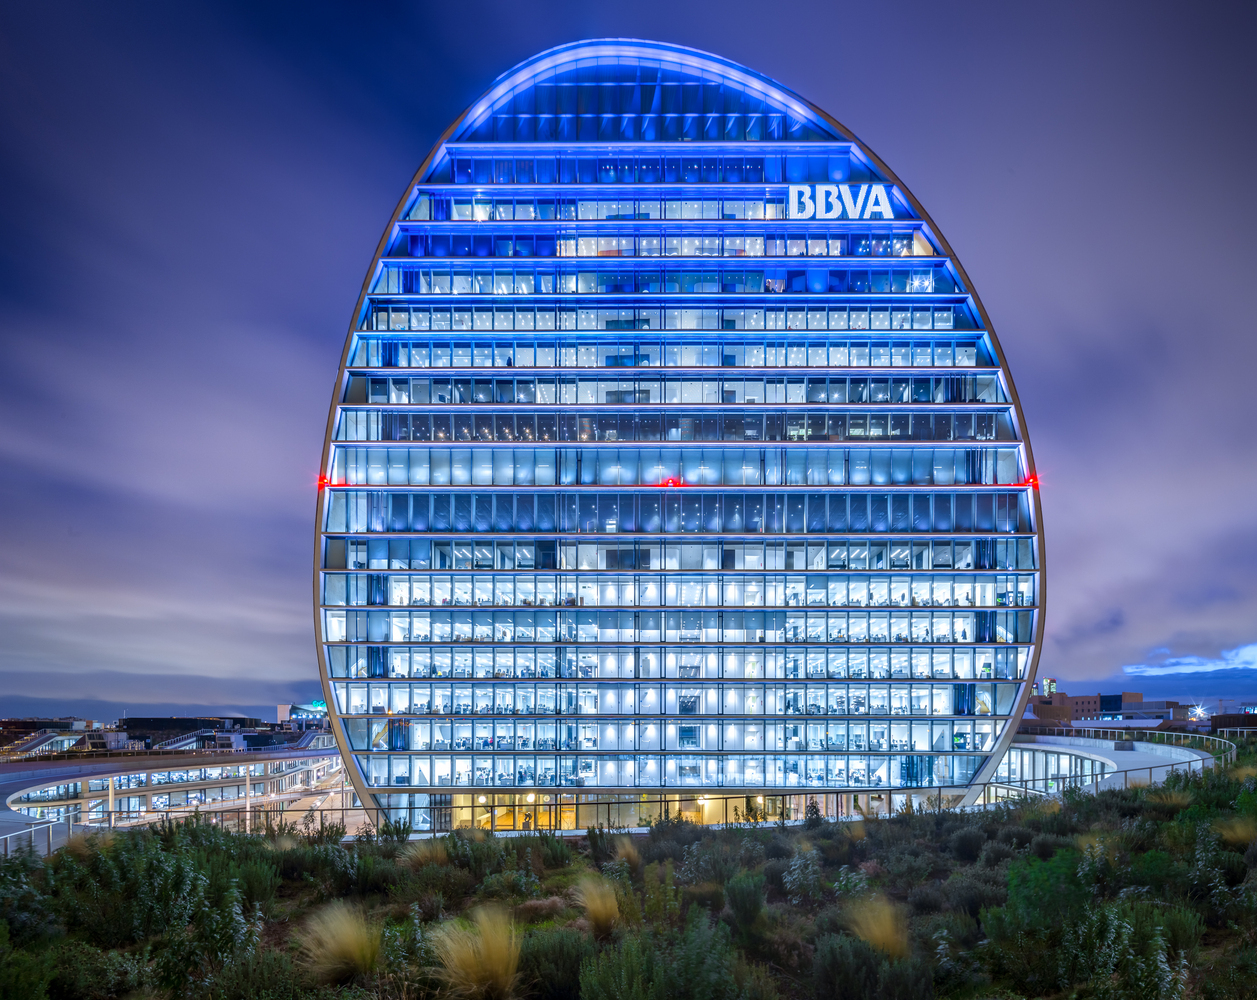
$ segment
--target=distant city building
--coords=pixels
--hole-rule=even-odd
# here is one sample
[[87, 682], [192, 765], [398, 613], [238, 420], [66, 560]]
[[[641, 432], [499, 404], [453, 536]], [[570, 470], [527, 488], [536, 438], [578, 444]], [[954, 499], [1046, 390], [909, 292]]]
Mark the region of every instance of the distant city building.
[[997, 338], [965, 272], [918, 202], [872, 152], [830, 116], [761, 74], [707, 53], [663, 43], [603, 39], [553, 48], [511, 69], [449, 129], [424, 162], [387, 226], [355, 312], [332, 404], [320, 483], [315, 581], [321, 677], [348, 772], [363, 799], [425, 831], [465, 825], [536, 829], [553, 797], [566, 810], [667, 796], [679, 812], [713, 796], [822, 795], [826, 809], [895, 808], [940, 787], [961, 791], [993, 774], [1023, 712], [1040, 640], [1040, 507], [1024, 421]]

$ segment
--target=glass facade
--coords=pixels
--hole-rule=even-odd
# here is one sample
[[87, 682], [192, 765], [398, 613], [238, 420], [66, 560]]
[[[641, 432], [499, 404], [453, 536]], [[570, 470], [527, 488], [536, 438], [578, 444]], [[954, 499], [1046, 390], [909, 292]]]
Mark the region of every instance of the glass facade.
[[1041, 635], [1041, 519], [1024, 425], [998, 343], [963, 271], [920, 206], [874, 155], [825, 114], [755, 72], [695, 50], [644, 42], [597, 41], [551, 49], [511, 71], [456, 122], [421, 167], [387, 228], [355, 314], [331, 411], [319, 497], [315, 599], [321, 673], [338, 740], [361, 798], [425, 831], [465, 822], [522, 828], [553, 823], [560, 804], [639, 798], [954, 791], [991, 776], [1022, 713]]

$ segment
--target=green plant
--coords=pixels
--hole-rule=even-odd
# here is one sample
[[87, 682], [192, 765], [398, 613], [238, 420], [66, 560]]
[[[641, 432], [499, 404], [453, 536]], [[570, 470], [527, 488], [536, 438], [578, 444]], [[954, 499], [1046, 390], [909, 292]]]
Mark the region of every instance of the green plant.
[[663, 865], [656, 863], [647, 867], [644, 878], [644, 917], [655, 924], [675, 923], [680, 917], [680, 901], [679, 894], [675, 886], [672, 861], [668, 861]]
[[791, 903], [797, 906], [805, 901], [816, 902], [822, 897], [824, 887], [821, 878], [821, 871], [816, 851], [811, 849], [797, 851], [782, 877], [783, 884], [789, 896]]
[[828, 935], [818, 941], [813, 961], [813, 986], [818, 1000], [866, 1000], [876, 995], [881, 957], [871, 945], [862, 940], [844, 935]]
[[560, 928], [537, 930], [525, 936], [521, 943], [519, 963], [520, 980], [538, 1000], [580, 1000], [580, 978], [582, 962], [596, 954], [596, 949], [588, 937], [574, 930]]
[[805, 810], [804, 828], [810, 831], [815, 830], [823, 824], [824, 820], [821, 814], [816, 798], [813, 796], [808, 798]]
[[727, 901], [737, 927], [744, 935], [753, 928], [762, 914], [764, 903], [764, 876], [745, 872], [731, 879], [726, 886]]
[[602, 827], [589, 826], [587, 830], [587, 838], [592, 859], [596, 865], [601, 865], [611, 860], [613, 854], [614, 844], [613, 836]]
[[11, 947], [9, 939], [9, 929], [6, 923], [0, 920], [0, 997], [22, 998], [22, 1000], [45, 1000], [48, 986], [55, 974], [53, 955], [49, 953], [35, 954]]
[[407, 842], [413, 832], [413, 828], [409, 820], [401, 819], [386, 819], [379, 825], [377, 837], [380, 844], [395, 844]]
[[682, 895], [687, 906], [697, 905], [703, 907], [715, 915], [719, 915], [724, 908], [725, 900], [725, 890], [719, 883], [708, 882], [686, 887], [682, 890]]
[[970, 863], [975, 862], [978, 858], [982, 848], [986, 841], [986, 834], [980, 827], [970, 826], [961, 829], [952, 834], [949, 843], [950, 850], [957, 859]]
[[[141, 958], [115, 951], [105, 951], [73, 939], [60, 942], [52, 951], [55, 974], [49, 986], [49, 994], [52, 1000], [111, 1000], [143, 989], [148, 985], [149, 970]], [[9, 995], [0, 990], [0, 996]]]

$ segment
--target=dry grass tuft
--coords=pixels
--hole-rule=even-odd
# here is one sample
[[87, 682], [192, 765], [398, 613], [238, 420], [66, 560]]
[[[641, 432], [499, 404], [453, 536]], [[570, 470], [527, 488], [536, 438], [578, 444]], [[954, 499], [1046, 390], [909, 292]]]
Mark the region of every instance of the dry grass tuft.
[[853, 841], [862, 841], [866, 836], [866, 832], [865, 825], [863, 821], [846, 822], [845, 827], [848, 837]]
[[1240, 766], [1236, 766], [1232, 768], [1227, 772], [1227, 776], [1233, 780], [1244, 781], [1252, 777], [1257, 776], [1257, 765], [1248, 764]]
[[617, 838], [615, 842], [614, 853], [615, 858], [626, 861], [632, 870], [636, 871], [640, 867], [641, 859], [639, 852], [632, 837], [625, 835]]
[[909, 953], [908, 928], [903, 912], [885, 897], [876, 896], [869, 899], [854, 902], [846, 908], [845, 919], [848, 927], [855, 935], [889, 956], [897, 958], [905, 957]]
[[579, 881], [573, 888], [573, 894], [578, 905], [584, 909], [594, 937], [600, 941], [609, 938], [620, 917], [618, 902], [614, 888], [605, 880], [596, 876], [587, 876]]
[[1257, 820], [1247, 816], [1237, 816], [1219, 820], [1214, 823], [1214, 828], [1224, 842], [1232, 846], [1245, 846], [1257, 839]]
[[326, 907], [311, 918], [302, 933], [302, 953], [317, 978], [326, 983], [345, 983], [355, 978], [369, 976], [377, 969], [381, 958], [382, 946], [382, 929], [378, 924], [368, 921], [361, 909], [337, 901]]
[[1146, 798], [1148, 802], [1158, 809], [1169, 812], [1176, 812], [1185, 808], [1192, 804], [1194, 797], [1190, 791], [1179, 789], [1172, 789], [1160, 788], [1149, 793]]
[[448, 863], [448, 854], [444, 840], [435, 838], [414, 841], [402, 847], [397, 856], [397, 860], [404, 865], [413, 869], [417, 869], [429, 864], [443, 865]]
[[450, 994], [463, 1000], [511, 1000], [515, 995], [519, 980], [518, 973], [520, 942], [510, 915], [499, 907], [483, 907], [471, 915], [472, 928], [460, 922], [445, 925], [434, 935], [434, 945], [440, 965], [438, 973]]
[[113, 830], [107, 830], [96, 833], [76, 833], [69, 837], [61, 849], [80, 861], [86, 861], [91, 855], [107, 849], [117, 836]]

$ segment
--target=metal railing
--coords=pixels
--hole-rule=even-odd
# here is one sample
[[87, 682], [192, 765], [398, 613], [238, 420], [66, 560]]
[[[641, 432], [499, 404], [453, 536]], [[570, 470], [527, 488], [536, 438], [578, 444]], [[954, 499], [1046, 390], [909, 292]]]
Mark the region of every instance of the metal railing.
[[[5, 834], [0, 834], [0, 855], [6, 857], [24, 849], [28, 849], [42, 856], [46, 856], [62, 845], [73, 833], [75, 818], [74, 812], [68, 812], [64, 818], [31, 824], [21, 829]], [[64, 828], [65, 838], [58, 838], [56, 834]]]
[[102, 751], [63, 751], [45, 754], [8, 753], [0, 755], [0, 763], [13, 763], [26, 762], [37, 763], [111, 759], [178, 757], [189, 758], [193, 757], [238, 754], [254, 754], [307, 753], [320, 750], [336, 750], [332, 734], [309, 731], [299, 740], [292, 743], [258, 747], [187, 749], [110, 750]]
[[[846, 799], [853, 802], [852, 810], [839, 809], [830, 819], [857, 820], [873, 815], [891, 815], [892, 796], [923, 799], [919, 807], [973, 810], [984, 810], [1020, 798], [1044, 798], [1075, 788], [1093, 793], [1112, 788], [1147, 787], [1177, 772], [1193, 773], [1235, 762], [1237, 745], [1221, 737], [1151, 730], [1063, 729], [1036, 727], [1018, 730], [1025, 735], [1068, 736], [1114, 742], [1135, 742], [1179, 746], [1200, 751], [1204, 756], [1119, 770], [1021, 779], [999, 779], [964, 786], [864, 787], [838, 790], [820, 787], [754, 790], [735, 795], [713, 795], [700, 788], [670, 789], [632, 797], [593, 802], [576, 802], [575, 798], [597, 793], [571, 793], [573, 801], [528, 807], [496, 805], [487, 811], [488, 827], [502, 834], [534, 832], [579, 835], [587, 826], [599, 823], [630, 829], [644, 829], [640, 824], [627, 824], [616, 819], [668, 814], [670, 808], [685, 816], [685, 803], [706, 802], [701, 815], [713, 814], [712, 827], [726, 826], [756, 798], [770, 800], [766, 812], [784, 816], [787, 823], [802, 821], [807, 799]], [[344, 824], [347, 838], [377, 832], [384, 811], [362, 806], [283, 808], [288, 802], [275, 802], [246, 808], [207, 808], [200, 806], [158, 811], [118, 811], [87, 818], [81, 826], [88, 829], [123, 829], [194, 817], [240, 832], [255, 834], [277, 829], [281, 823], [300, 832], [338, 823]], [[497, 827], [496, 809], [516, 813], [527, 812], [532, 820], [530, 826]], [[874, 796], [887, 807], [864, 808], [854, 805], [856, 798]], [[40, 824], [39, 828], [67, 823], [64, 819]], [[1060, 744], [1039, 744], [1035, 749], [1049, 749]], [[972, 798], [969, 806], [959, 806], [965, 798]], [[8, 837], [29, 835], [24, 830]]]

